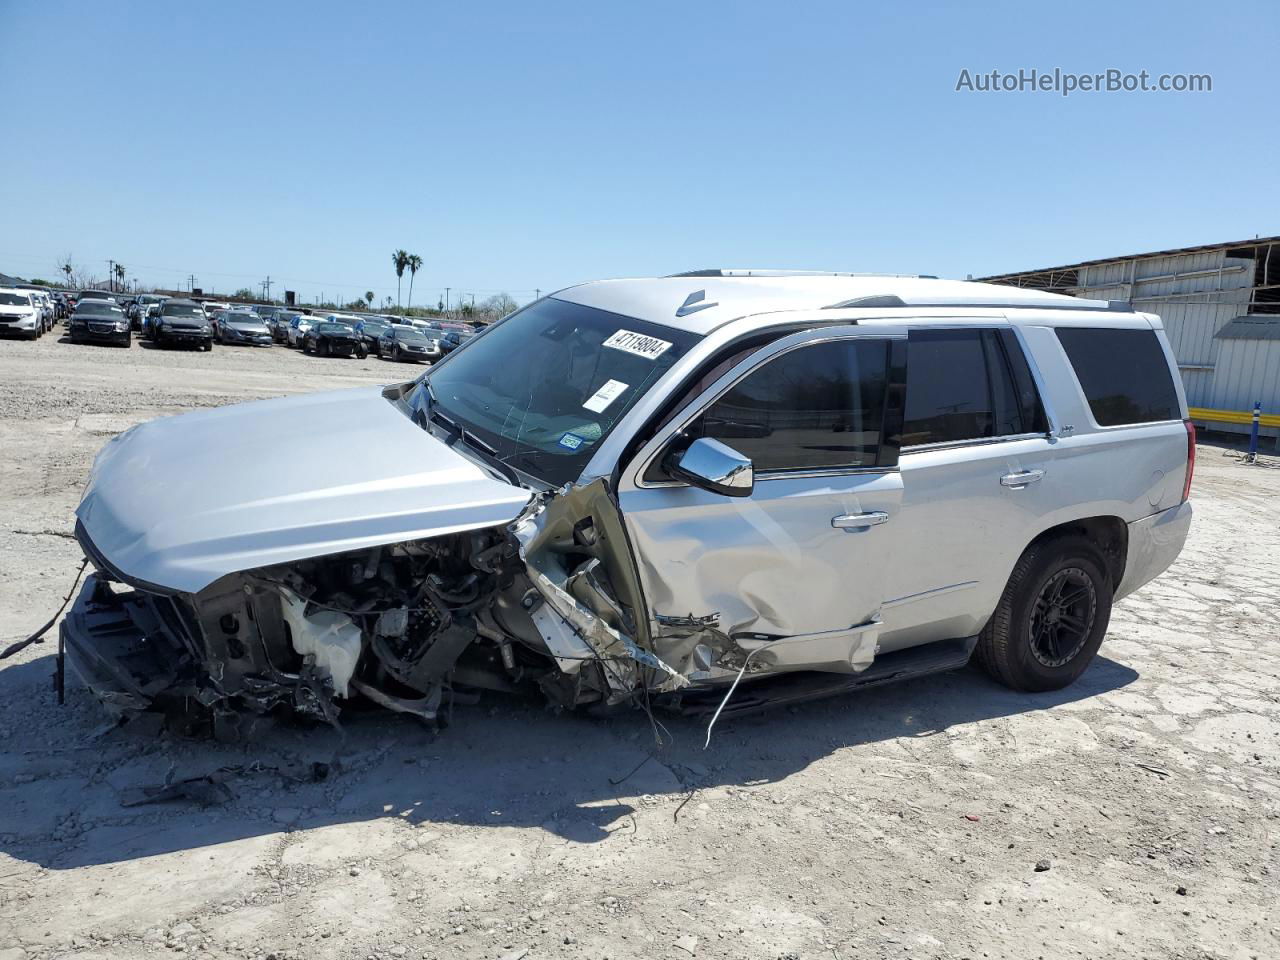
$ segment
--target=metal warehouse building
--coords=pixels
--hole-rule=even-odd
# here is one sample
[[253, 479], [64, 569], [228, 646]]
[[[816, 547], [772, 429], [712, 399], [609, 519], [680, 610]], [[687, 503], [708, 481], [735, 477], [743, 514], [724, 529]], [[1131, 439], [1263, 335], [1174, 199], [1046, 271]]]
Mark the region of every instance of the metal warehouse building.
[[[1240, 418], [1224, 419], [1218, 414], [1249, 412], [1259, 400], [1268, 423], [1280, 412], [1280, 236], [1233, 242], [1181, 248], [982, 278], [990, 282], [1047, 290], [1086, 298], [1126, 301], [1137, 310], [1161, 315], [1182, 375], [1189, 405], [1199, 426], [1248, 434], [1250, 426]], [[1280, 436], [1280, 427], [1266, 426], [1262, 435]]]

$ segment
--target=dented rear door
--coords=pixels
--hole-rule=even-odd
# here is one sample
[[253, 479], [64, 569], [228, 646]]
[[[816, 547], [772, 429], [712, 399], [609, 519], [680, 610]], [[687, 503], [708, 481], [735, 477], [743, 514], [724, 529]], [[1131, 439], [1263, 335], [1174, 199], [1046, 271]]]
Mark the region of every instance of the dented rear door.
[[[725, 374], [647, 445], [620, 480], [619, 501], [640, 571], [656, 652], [686, 672], [711, 678], [752, 652], [759, 667], [857, 672], [871, 663], [902, 496], [896, 449], [900, 429], [905, 331], [879, 326], [830, 328], [794, 335], [768, 345]], [[699, 436], [713, 437], [752, 459], [756, 482], [749, 497], [727, 497], [675, 481], [660, 468], [666, 452]], [[697, 651], [680, 642], [689, 635], [703, 641]]]

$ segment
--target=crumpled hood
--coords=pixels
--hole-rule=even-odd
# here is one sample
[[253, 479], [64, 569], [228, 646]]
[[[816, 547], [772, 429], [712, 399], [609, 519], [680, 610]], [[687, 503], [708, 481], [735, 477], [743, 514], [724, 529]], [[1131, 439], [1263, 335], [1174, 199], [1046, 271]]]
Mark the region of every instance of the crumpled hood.
[[158, 419], [129, 429], [109, 442], [96, 458], [77, 516], [94, 553], [125, 578], [176, 591], [196, 593], [223, 575], [270, 564], [504, 524], [514, 519], [532, 496], [529, 491], [498, 480], [418, 427], [374, 387], [275, 399]]

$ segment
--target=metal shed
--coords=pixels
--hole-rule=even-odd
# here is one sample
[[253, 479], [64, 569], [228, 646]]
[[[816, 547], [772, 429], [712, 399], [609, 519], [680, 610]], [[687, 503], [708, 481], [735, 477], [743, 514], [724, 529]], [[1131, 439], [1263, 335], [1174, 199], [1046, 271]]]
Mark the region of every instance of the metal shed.
[[[1161, 315], [1182, 375], [1190, 407], [1201, 410], [1248, 411], [1260, 400], [1265, 414], [1280, 414], [1280, 235], [1235, 242], [1203, 245], [1087, 261], [1075, 264], [981, 278], [987, 281], [1097, 299], [1127, 301], [1136, 309]], [[1249, 425], [1215, 421], [1192, 414], [1195, 419], [1217, 430], [1248, 433]], [[1263, 435], [1280, 436], [1280, 428], [1264, 427]]]

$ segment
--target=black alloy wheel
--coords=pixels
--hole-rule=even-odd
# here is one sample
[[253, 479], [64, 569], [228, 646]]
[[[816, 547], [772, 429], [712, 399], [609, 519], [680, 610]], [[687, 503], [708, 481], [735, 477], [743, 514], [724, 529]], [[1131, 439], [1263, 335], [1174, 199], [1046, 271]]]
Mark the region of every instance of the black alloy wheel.
[[1097, 612], [1097, 596], [1092, 579], [1082, 568], [1068, 567], [1059, 570], [1044, 584], [1032, 607], [1029, 625], [1032, 653], [1044, 667], [1059, 667], [1071, 661], [1088, 642]]

